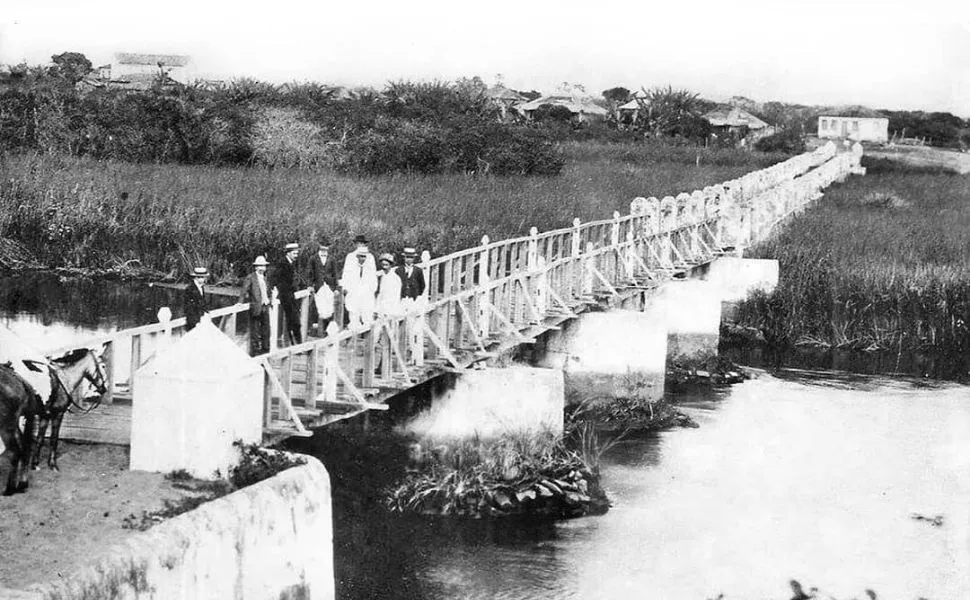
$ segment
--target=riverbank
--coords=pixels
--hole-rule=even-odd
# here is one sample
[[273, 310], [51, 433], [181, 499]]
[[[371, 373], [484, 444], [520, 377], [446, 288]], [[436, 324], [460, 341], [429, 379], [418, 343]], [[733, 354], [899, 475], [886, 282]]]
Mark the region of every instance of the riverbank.
[[[896, 372], [965, 381], [970, 375], [970, 182], [970, 177], [938, 168], [913, 167], [880, 158], [863, 157], [868, 174], [831, 187], [817, 206], [796, 218], [771, 239], [751, 249], [750, 257], [779, 259], [781, 280], [772, 294], [757, 294], [737, 306], [734, 331], [752, 331], [755, 338], [761, 335], [770, 351], [784, 353], [791, 348], [835, 349], [895, 356]], [[926, 368], [919, 356], [929, 357], [933, 368]]]

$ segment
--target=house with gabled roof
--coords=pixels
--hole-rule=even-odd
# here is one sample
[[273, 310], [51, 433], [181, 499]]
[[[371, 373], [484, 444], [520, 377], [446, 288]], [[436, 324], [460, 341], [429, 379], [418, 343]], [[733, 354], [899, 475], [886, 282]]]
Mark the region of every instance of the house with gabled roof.
[[572, 115], [573, 120], [579, 123], [605, 119], [608, 114], [608, 110], [594, 102], [592, 98], [573, 95], [547, 95], [532, 101], [520, 104], [515, 107], [518, 111], [528, 119], [532, 119], [535, 111], [540, 107], [545, 105], [556, 106], [562, 106], [568, 109]]
[[188, 70], [191, 60], [189, 55], [137, 53], [119, 52], [114, 55], [114, 61], [111, 66], [110, 73], [110, 78], [120, 80], [133, 78], [138, 79], [145, 75], [157, 76], [162, 73], [172, 80], [184, 83], [188, 83]]
[[507, 119], [514, 106], [521, 103], [525, 102], [527, 99], [516, 91], [510, 89], [499, 83], [497, 83], [485, 90], [485, 95], [492, 104], [497, 107], [503, 120]]

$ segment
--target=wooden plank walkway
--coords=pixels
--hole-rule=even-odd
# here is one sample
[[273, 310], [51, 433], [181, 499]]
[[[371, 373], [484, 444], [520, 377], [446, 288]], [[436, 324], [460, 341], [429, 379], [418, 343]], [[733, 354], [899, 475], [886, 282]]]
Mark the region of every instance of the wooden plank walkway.
[[117, 402], [112, 404], [103, 404], [88, 413], [70, 412], [66, 414], [62, 426], [60, 437], [65, 440], [123, 445], [130, 445], [131, 435], [131, 417], [132, 407], [130, 403]]

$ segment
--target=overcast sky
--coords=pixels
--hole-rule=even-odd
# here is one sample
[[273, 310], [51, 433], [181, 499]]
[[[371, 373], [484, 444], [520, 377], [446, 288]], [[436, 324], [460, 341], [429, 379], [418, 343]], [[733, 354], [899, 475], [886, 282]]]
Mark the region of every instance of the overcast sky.
[[312, 80], [345, 85], [380, 85], [394, 78], [428, 79], [480, 75], [489, 83], [500, 73], [509, 87], [551, 91], [561, 82], [581, 83], [593, 94], [618, 84], [633, 89], [671, 84], [720, 100], [733, 95], [814, 104], [864, 104], [876, 108], [946, 110], [970, 118], [970, 1], [897, 1], [691, 0], [596, 0], [547, 2], [538, 0], [443, 1], [265, 0], [258, 2], [90, 0], [3, 0], [0, 9], [0, 63], [42, 63], [61, 51], [82, 51], [96, 64], [107, 64], [116, 51], [190, 54], [197, 76], [224, 79], [245, 75], [273, 81]]

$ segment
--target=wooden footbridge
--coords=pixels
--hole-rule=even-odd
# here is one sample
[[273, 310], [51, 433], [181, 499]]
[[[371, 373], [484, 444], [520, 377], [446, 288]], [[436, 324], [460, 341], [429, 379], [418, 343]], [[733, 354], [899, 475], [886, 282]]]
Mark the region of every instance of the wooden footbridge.
[[[553, 329], [596, 305], [640, 306], [658, 286], [726, 252], [745, 247], [766, 236], [774, 225], [818, 199], [823, 188], [860, 170], [861, 145], [842, 153], [831, 142], [821, 148], [734, 180], [675, 197], [634, 199], [629, 214], [586, 223], [575, 220], [572, 227], [545, 232], [533, 228], [528, 236], [494, 242], [485, 237], [479, 246], [434, 259], [425, 252], [419, 265], [428, 284], [426, 294], [406, 315], [379, 317], [371, 326], [311, 339], [298, 345], [279, 348], [280, 314], [271, 319], [271, 351], [257, 358], [264, 370], [264, 442], [272, 443], [290, 436], [308, 436], [312, 429], [371, 410], [385, 410], [390, 397], [441, 374], [465, 369], [479, 362], [495, 359]], [[137, 396], [130, 373], [150, 361], [161, 345], [184, 332], [184, 318], [116, 332], [87, 342], [89, 346], [105, 344], [105, 361], [112, 385], [98, 414], [77, 415], [66, 422], [64, 436], [125, 443], [124, 420]], [[210, 312], [210, 320], [244, 346], [248, 329], [248, 305], [238, 304]], [[302, 331], [307, 332], [310, 297], [306, 291], [300, 292]], [[130, 349], [127, 378], [119, 373], [120, 348]]]

